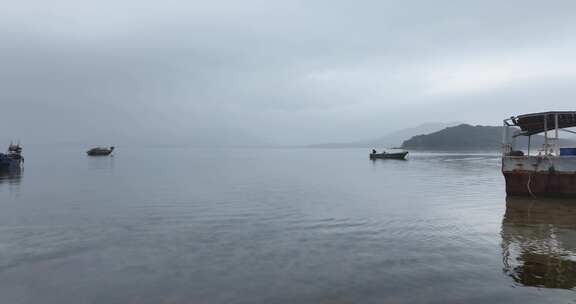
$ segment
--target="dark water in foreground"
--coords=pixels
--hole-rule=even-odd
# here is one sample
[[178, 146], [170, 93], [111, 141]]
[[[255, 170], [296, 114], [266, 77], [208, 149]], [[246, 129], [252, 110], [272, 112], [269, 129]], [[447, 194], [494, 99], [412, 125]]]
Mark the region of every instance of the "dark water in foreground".
[[0, 175], [0, 303], [84, 304], [90, 303], [576, 303], [576, 201], [536, 201], [528, 199], [506, 200], [497, 155], [412, 154], [409, 161], [381, 160], [372, 163], [364, 150], [271, 150], [133, 149], [121, 146], [114, 157], [87, 158], [76, 148], [50, 150], [27, 147], [25, 170], [22, 174]]

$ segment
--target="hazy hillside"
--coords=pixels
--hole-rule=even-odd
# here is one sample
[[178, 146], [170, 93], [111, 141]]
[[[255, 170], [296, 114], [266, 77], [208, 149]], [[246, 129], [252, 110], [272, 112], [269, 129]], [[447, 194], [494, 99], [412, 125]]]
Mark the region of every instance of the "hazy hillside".
[[190, 133], [187, 144], [191, 146], [202, 147], [239, 147], [262, 146], [270, 145], [270, 143], [266, 140], [240, 129], [228, 128], [221, 127], [221, 128], [200, 129]]
[[414, 136], [423, 134], [427, 134], [439, 131], [445, 128], [454, 126], [462, 124], [459, 122], [444, 123], [440, 122], [432, 122], [428, 123], [424, 123], [417, 126], [396, 131], [395, 131], [384, 136], [366, 141], [370, 146], [381, 147], [397, 147], [401, 145], [404, 141]]
[[322, 148], [356, 148], [354, 147], [363, 148], [387, 148], [400, 146], [402, 142], [416, 135], [432, 133], [443, 129], [447, 127], [454, 126], [460, 124], [456, 122], [447, 123], [437, 122], [432, 122], [428, 123], [424, 123], [414, 127], [398, 130], [379, 137], [355, 142], [341, 143], [327, 143], [310, 145], [307, 147]]
[[[402, 148], [416, 150], [498, 150], [501, 148], [502, 134], [502, 127], [492, 126], [474, 126], [465, 124], [446, 128], [437, 132], [425, 135], [421, 135], [415, 136], [403, 142]], [[539, 148], [544, 143], [544, 137], [540, 135], [532, 136], [532, 142], [531, 144], [534, 149]], [[516, 148], [526, 148], [528, 142], [527, 137], [518, 137], [516, 140]], [[559, 144], [568, 145], [574, 145], [576, 142], [568, 139], [562, 139]]]

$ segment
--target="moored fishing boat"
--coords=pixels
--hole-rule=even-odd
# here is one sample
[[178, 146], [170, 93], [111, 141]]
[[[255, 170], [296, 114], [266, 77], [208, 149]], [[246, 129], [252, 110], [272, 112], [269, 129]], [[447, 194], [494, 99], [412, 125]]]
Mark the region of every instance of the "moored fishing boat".
[[[559, 147], [559, 131], [575, 133], [567, 128], [576, 127], [576, 111], [563, 111], [561, 112], [545, 112], [521, 115], [504, 120], [503, 137], [502, 170], [506, 184], [506, 194], [511, 195], [556, 196], [576, 196], [576, 147]], [[530, 145], [531, 136], [542, 133], [544, 137], [544, 144], [535, 154], [531, 156]], [[514, 148], [515, 139], [521, 136], [528, 136], [528, 148], [526, 152]]]
[[22, 165], [24, 161], [24, 157], [22, 155], [22, 147], [18, 144], [15, 145], [11, 143], [6, 153], [0, 153], [0, 169], [5, 170], [19, 169]]
[[90, 156], [105, 156], [109, 155], [113, 152], [114, 148], [112, 145], [110, 148], [106, 148], [100, 147], [93, 148], [87, 151], [87, 154]]
[[375, 153], [375, 151], [374, 151], [369, 155], [370, 159], [400, 159], [404, 160], [408, 153], [407, 151], [394, 153], [389, 153], [385, 152], [379, 153]]

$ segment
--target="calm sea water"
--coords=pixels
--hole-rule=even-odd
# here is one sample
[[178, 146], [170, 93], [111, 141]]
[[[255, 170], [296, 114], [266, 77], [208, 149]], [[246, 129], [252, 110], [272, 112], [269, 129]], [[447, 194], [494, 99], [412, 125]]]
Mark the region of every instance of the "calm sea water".
[[497, 154], [452, 154], [412, 153], [408, 161], [384, 160], [370, 161], [365, 149], [318, 150], [310, 149], [188, 149], [119, 147], [114, 157], [88, 158], [77, 147], [27, 147], [25, 151], [26, 161], [24, 172], [0, 175], [0, 303], [80, 304], [85, 303], [464, 303], [576, 303], [576, 201], [506, 199]]

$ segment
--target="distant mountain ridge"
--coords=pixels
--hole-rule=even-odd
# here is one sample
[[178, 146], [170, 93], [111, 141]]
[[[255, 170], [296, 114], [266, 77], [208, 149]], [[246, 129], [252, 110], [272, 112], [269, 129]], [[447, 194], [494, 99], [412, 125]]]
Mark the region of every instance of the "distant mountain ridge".
[[[456, 150], [484, 150], [486, 151], [499, 150], [501, 147], [503, 127], [497, 126], [474, 126], [467, 124], [460, 124], [460, 125], [449, 127], [439, 131], [424, 135], [418, 135], [404, 141], [401, 146], [403, 149], [418, 150], [441, 150], [445, 151]], [[540, 148], [544, 142], [544, 137], [541, 135], [532, 136], [531, 145], [534, 148]], [[528, 137], [521, 136], [516, 139], [516, 149], [525, 149], [528, 144]], [[565, 139], [560, 139], [559, 144], [564, 145], [575, 145], [576, 141]]]
[[341, 143], [327, 143], [307, 145], [307, 147], [316, 148], [385, 148], [398, 147], [406, 140], [416, 135], [432, 133], [444, 129], [444, 128], [461, 124], [462, 123], [456, 122], [445, 123], [439, 122], [431, 122], [427, 123], [424, 123], [414, 127], [394, 131], [383, 136], [379, 137], [355, 142]]

